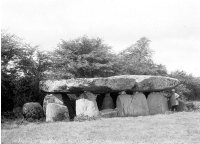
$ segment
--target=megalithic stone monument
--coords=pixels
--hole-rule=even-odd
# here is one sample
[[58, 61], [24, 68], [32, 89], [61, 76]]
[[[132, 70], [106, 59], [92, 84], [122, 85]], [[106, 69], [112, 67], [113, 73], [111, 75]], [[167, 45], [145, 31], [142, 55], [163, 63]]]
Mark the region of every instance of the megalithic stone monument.
[[[118, 116], [129, 116], [148, 115], [148, 111], [150, 114], [163, 113], [169, 109], [165, 105], [166, 101], [161, 94], [151, 95], [151, 93], [147, 99], [143, 93], [160, 92], [174, 88], [180, 84], [179, 80], [173, 78], [160, 76], [138, 75], [119, 75], [119, 76], [92, 78], [82, 78], [72, 79], [52, 80], [40, 81], [40, 89], [45, 92], [52, 94], [64, 93], [67, 94], [81, 94], [85, 91], [90, 93], [88, 98], [82, 98], [76, 101], [76, 114], [78, 115], [82, 113], [86, 115], [93, 116], [99, 115], [99, 112], [96, 101], [93, 95], [90, 99], [90, 95], [99, 94], [114, 93], [118, 93], [124, 91], [131, 93], [137, 92], [137, 95], [122, 95], [118, 96], [116, 104], [119, 109]], [[102, 108], [112, 108], [111, 104], [106, 104], [111, 98], [105, 98]], [[153, 108], [159, 106], [161, 104], [162, 108], [155, 112]], [[83, 113], [83, 107], [88, 107], [91, 110], [88, 111]], [[122, 114], [122, 110], [126, 112]], [[121, 107], [123, 103], [123, 108]]]

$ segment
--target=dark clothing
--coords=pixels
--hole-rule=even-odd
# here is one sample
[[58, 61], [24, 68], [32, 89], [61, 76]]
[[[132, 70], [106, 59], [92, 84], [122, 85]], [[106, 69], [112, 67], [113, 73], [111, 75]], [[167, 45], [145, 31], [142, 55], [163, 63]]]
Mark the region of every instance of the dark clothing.
[[175, 105], [171, 107], [171, 111], [177, 111], [178, 109], [178, 105]]

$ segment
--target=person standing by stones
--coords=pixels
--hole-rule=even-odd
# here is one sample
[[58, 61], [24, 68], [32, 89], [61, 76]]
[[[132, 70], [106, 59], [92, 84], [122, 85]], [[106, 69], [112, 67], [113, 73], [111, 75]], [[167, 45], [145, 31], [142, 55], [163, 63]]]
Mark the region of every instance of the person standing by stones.
[[179, 103], [179, 102], [178, 98], [179, 100], [179, 96], [176, 92], [175, 94], [175, 89], [172, 89], [172, 96], [170, 97], [171, 111], [177, 111]]

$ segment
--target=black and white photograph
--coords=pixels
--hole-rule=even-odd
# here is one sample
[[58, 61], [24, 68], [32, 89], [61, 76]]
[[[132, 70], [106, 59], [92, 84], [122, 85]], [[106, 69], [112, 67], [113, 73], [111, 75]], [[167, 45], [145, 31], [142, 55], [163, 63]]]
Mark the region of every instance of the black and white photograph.
[[200, 0], [1, 0], [1, 144], [7, 144], [200, 144]]

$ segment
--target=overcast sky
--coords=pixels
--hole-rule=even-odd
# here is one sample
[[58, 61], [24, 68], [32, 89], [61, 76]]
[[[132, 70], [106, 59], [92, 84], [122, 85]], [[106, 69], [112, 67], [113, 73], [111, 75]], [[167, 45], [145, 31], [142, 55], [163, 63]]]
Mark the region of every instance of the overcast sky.
[[128, 47], [133, 44], [142, 37], [145, 36], [151, 40], [150, 48], [155, 51], [153, 58], [156, 63], [165, 65], [168, 71], [183, 70], [196, 76], [200, 76], [200, 0], [2, 0], [1, 11], [2, 28], [8, 30], [8, 32], [13, 33], [20, 37], [25, 39], [26, 42], [40, 45], [40, 49], [51, 50], [59, 43], [61, 39], [67, 40], [76, 38], [87, 34], [90, 37], [99, 37], [103, 39], [106, 44], [112, 46], [113, 50], [117, 52]]

